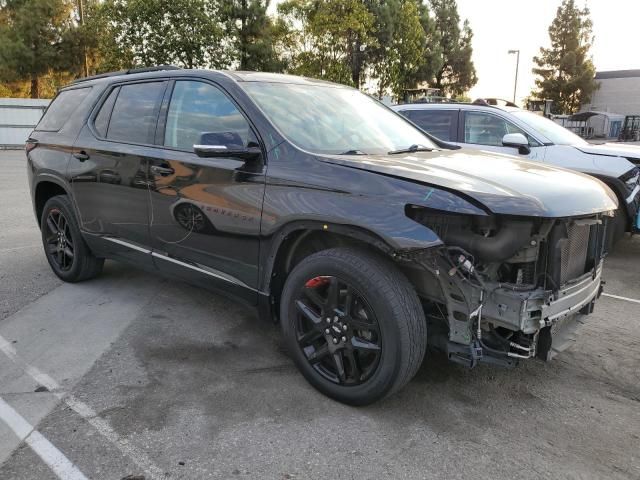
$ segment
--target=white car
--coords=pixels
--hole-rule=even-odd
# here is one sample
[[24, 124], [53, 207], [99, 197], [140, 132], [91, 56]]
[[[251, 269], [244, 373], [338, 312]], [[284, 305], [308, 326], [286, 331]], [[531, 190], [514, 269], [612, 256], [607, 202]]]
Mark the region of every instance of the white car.
[[391, 108], [406, 117], [423, 130], [444, 141], [470, 148], [520, 155], [529, 159], [575, 170], [597, 177], [609, 186], [618, 196], [619, 206], [613, 228], [613, 240], [617, 241], [626, 232], [640, 232], [640, 147], [613, 143], [598, 145], [590, 144], [570, 131], [543, 116], [511, 106], [492, 106], [483, 104], [442, 103], [438, 104], [416, 103], [396, 105]]

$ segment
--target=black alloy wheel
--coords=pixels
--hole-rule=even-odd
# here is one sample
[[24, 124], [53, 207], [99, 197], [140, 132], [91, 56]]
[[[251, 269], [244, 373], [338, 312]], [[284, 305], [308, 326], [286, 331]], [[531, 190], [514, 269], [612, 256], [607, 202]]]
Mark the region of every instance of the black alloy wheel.
[[299, 345], [309, 363], [318, 373], [331, 382], [341, 385], [358, 385], [371, 378], [379, 365], [382, 340], [378, 323], [372, 310], [362, 295], [349, 283], [334, 276], [317, 276], [306, 281], [296, 300], [298, 315], [296, 320], [295, 329]]
[[311, 254], [297, 263], [287, 277], [280, 301], [280, 320], [287, 347], [298, 368], [311, 385], [329, 397], [351, 405], [367, 405], [397, 391], [413, 377], [421, 364], [426, 349], [427, 333], [424, 312], [416, 291], [407, 278], [392, 261], [377, 252], [353, 247], [336, 247]]
[[53, 208], [48, 211], [45, 223], [46, 229], [46, 235], [45, 239], [46, 245], [46, 252], [56, 264], [61, 271], [66, 272], [72, 268], [75, 257], [73, 239], [69, 227], [69, 223], [63, 212], [58, 208]]
[[68, 196], [64, 195], [59, 195], [51, 198], [45, 203], [42, 213], [40, 226], [43, 245], [47, 260], [55, 274], [64, 281], [75, 282], [86, 280], [97, 276], [102, 270], [105, 259], [94, 256], [81, 234], [76, 218], [74, 209]]

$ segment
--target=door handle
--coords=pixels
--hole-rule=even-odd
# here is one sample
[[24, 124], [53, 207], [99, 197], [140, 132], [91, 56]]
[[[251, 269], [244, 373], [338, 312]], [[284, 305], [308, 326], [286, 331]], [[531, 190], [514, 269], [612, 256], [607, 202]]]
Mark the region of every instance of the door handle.
[[174, 169], [170, 167], [164, 167], [156, 165], [152, 165], [151, 168], [152, 173], [157, 174], [155, 175], [166, 176], [171, 175], [175, 173]]
[[73, 157], [80, 161], [81, 162], [83, 162], [89, 159], [90, 157], [85, 151], [81, 151], [73, 154]]

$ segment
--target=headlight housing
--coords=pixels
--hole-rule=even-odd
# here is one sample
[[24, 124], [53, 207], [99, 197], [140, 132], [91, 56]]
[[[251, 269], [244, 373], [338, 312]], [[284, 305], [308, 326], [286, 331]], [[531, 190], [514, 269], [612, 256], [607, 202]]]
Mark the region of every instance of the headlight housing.
[[633, 191], [636, 187], [636, 186], [640, 185], [640, 167], [635, 167], [630, 170], [619, 178], [623, 181], [629, 190], [629, 191]]

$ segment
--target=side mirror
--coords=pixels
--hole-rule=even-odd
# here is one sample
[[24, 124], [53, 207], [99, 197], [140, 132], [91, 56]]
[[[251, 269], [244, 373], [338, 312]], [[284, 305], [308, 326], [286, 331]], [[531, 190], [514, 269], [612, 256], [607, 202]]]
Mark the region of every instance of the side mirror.
[[504, 135], [502, 142], [503, 146], [510, 147], [518, 148], [519, 153], [523, 155], [528, 155], [531, 151], [527, 138], [521, 133], [512, 133]]
[[201, 134], [199, 143], [193, 146], [194, 153], [200, 157], [206, 158], [219, 157], [232, 157], [247, 160], [252, 160], [259, 157], [262, 152], [259, 146], [252, 141], [245, 147], [243, 142], [237, 132], [210, 132]]

